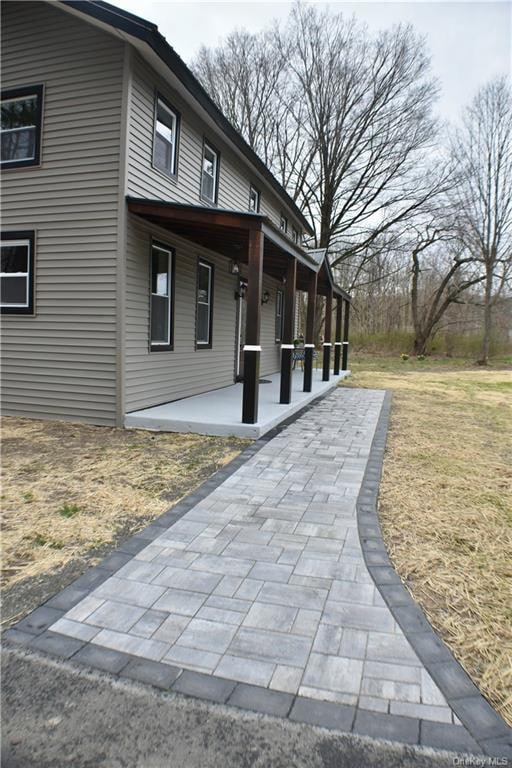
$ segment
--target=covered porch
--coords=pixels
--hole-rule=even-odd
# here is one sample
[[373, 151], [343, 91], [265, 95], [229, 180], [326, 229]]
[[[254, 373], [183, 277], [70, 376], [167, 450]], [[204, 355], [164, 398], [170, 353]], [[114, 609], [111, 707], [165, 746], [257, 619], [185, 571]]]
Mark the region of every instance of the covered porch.
[[257, 439], [265, 434], [318, 397], [335, 388], [340, 380], [347, 376], [348, 372], [341, 372], [330, 377], [329, 381], [322, 381], [322, 370], [313, 369], [311, 392], [303, 392], [303, 372], [299, 370], [292, 371], [292, 395], [291, 402], [287, 404], [280, 404], [280, 374], [276, 373], [259, 382], [259, 396], [258, 421], [254, 423], [243, 423], [241, 417], [243, 394], [243, 383], [238, 383], [202, 394], [130, 413], [125, 416], [125, 427], [130, 428], [138, 428], [162, 431], [193, 433], [209, 435], [228, 436]]
[[[333, 386], [347, 370], [350, 296], [335, 284], [325, 249], [313, 251], [305, 250], [263, 214], [127, 197], [128, 210], [135, 216], [224, 257], [231, 265], [231, 274], [243, 276], [240, 289], [234, 291], [234, 299], [244, 298], [244, 326], [241, 335], [238, 327], [232, 344], [240, 349], [241, 383], [187, 398], [187, 392], [169, 402], [131, 411], [125, 415], [125, 426], [184, 431], [181, 422], [189, 423], [188, 431], [201, 431], [201, 424], [208, 434], [232, 434], [259, 436]], [[263, 291], [263, 274], [282, 287], [283, 323], [271, 345], [280, 353], [275, 365], [281, 370], [268, 376], [268, 364], [263, 370], [268, 383], [260, 376], [262, 307], [268, 300], [268, 291]], [[303, 371], [292, 371], [293, 361], [297, 290], [307, 295], [307, 315], [304, 330]], [[314, 371], [317, 305], [318, 295], [325, 299], [325, 321], [322, 344], [318, 352], [319, 371]], [[204, 419], [201, 413], [219, 407], [224, 415]], [[200, 408], [197, 420], [190, 420], [190, 408]], [[223, 303], [217, 307], [217, 316], [230, 300], [224, 293]], [[269, 344], [267, 328], [263, 351], [268, 354]], [[213, 319], [213, 335], [215, 340], [215, 318]], [[205, 366], [205, 384], [209, 372]]]

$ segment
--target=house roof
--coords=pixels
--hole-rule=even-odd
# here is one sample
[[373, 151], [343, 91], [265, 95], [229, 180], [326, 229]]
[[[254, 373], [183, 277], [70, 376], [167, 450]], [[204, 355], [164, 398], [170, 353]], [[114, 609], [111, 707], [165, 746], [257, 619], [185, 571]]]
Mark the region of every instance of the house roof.
[[308, 233], [313, 234], [311, 226], [294, 201], [254, 151], [223, 114], [185, 63], [158, 30], [157, 25], [117, 7], [101, 0], [61, 0], [63, 4], [111, 27], [134, 37], [148, 45], [174, 74], [196, 101], [207, 113], [217, 126], [255, 168], [274, 191], [283, 201]]

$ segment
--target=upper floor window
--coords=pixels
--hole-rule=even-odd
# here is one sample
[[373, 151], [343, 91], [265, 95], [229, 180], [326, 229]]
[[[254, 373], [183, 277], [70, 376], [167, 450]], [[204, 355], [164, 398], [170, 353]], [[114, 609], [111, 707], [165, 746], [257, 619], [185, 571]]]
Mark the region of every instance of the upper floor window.
[[281, 213], [280, 220], [280, 229], [285, 233], [287, 233], [288, 229], [288, 221], [286, 217], [282, 214]]
[[210, 348], [212, 344], [212, 325], [213, 303], [213, 279], [214, 269], [213, 265], [201, 259], [198, 263], [197, 288], [197, 310], [196, 333], [196, 345], [200, 348]]
[[43, 87], [42, 85], [5, 90], [1, 93], [1, 124], [0, 128], [1, 140], [1, 164], [3, 168], [39, 165], [40, 157]]
[[156, 101], [154, 152], [153, 161], [154, 166], [168, 175], [174, 176], [177, 171], [177, 152], [179, 119], [179, 115], [158, 95]]
[[284, 293], [282, 290], [278, 290], [276, 294], [275, 317], [275, 339], [276, 343], [281, 341], [283, 337], [284, 319]]
[[219, 153], [205, 140], [203, 148], [202, 173], [201, 182], [201, 197], [213, 203], [217, 203], [218, 191], [219, 161]]
[[150, 345], [152, 351], [161, 351], [172, 350], [173, 340], [173, 326], [174, 270], [173, 266], [174, 256], [173, 250], [164, 245], [153, 243], [151, 253], [151, 290], [150, 323], [151, 332]]
[[5, 314], [33, 314], [34, 302], [34, 231], [25, 231], [21, 232], [1, 232], [1, 261], [0, 284], [0, 296], [1, 312]]
[[250, 187], [249, 200], [249, 210], [252, 212], [259, 213], [260, 209], [260, 192], [255, 187], [251, 185]]
[[293, 242], [297, 244], [300, 242], [299, 236], [299, 232], [293, 225], [292, 227], [292, 238]]

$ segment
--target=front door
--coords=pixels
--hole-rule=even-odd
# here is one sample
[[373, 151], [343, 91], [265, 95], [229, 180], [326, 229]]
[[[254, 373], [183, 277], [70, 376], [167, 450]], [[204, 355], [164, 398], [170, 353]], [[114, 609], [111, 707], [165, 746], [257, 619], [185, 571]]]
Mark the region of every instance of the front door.
[[247, 281], [240, 279], [238, 292], [237, 305], [236, 341], [235, 360], [235, 377], [236, 381], [243, 381], [243, 364], [244, 360], [243, 349], [245, 341], [246, 327], [246, 299]]

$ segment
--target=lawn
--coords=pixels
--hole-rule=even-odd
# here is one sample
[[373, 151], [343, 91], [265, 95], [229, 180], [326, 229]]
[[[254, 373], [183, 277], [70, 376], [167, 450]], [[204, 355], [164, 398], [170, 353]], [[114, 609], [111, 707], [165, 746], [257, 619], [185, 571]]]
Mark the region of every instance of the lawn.
[[393, 392], [392, 412], [379, 501], [379, 510], [385, 541], [394, 564], [416, 600], [422, 605], [430, 620], [479, 687], [508, 722], [512, 722], [512, 358], [497, 360], [485, 370], [458, 359], [426, 360], [353, 356], [350, 365], [354, 375], [347, 385], [387, 389]]
[[88, 565], [96, 563], [119, 542], [146, 525], [237, 455], [248, 442], [238, 439], [117, 429], [80, 424], [5, 417], [2, 421], [2, 506], [3, 512], [2, 581], [4, 589], [3, 625], [10, 623], [41, 603], [79, 575]]

